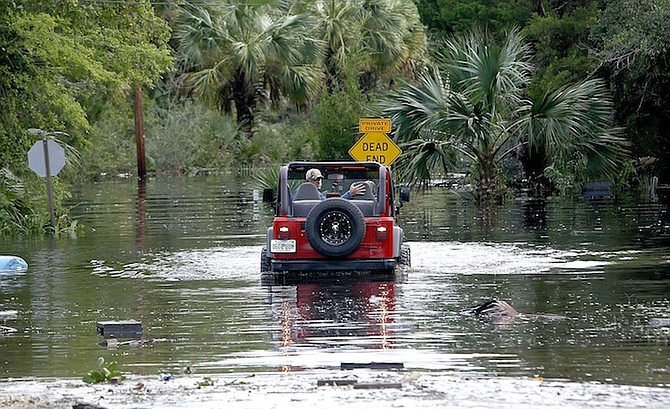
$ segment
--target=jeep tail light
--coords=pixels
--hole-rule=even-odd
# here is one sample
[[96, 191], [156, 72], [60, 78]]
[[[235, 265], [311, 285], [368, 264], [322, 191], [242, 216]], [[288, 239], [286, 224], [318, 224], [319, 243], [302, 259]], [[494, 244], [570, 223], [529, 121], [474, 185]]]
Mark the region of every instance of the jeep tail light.
[[279, 229], [278, 234], [278, 238], [281, 239], [288, 239], [289, 237], [290, 230], [289, 229], [287, 226], [281, 226]]
[[387, 239], [388, 237], [388, 233], [387, 228], [383, 226], [379, 226], [378, 228], [377, 226], [376, 235], [378, 240], [382, 241]]

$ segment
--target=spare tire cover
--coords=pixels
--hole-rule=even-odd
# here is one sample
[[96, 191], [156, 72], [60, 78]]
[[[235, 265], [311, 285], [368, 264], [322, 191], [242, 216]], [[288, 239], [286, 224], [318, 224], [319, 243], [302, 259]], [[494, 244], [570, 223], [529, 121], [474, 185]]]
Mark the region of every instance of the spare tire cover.
[[321, 202], [310, 211], [306, 218], [305, 229], [308, 241], [314, 250], [325, 256], [332, 257], [344, 257], [354, 252], [361, 244], [365, 235], [365, 222], [361, 210], [347, 200], [338, 198], [332, 198]]

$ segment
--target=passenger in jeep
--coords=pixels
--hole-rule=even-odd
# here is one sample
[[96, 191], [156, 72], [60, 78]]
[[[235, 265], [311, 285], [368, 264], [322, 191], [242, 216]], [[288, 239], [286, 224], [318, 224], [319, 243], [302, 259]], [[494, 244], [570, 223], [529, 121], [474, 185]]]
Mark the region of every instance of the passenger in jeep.
[[[306, 176], [306, 181], [316, 186], [319, 192], [319, 196], [321, 200], [325, 200], [326, 196], [319, 190], [321, 190], [323, 177], [319, 169], [313, 168], [307, 171]], [[341, 195], [341, 198], [346, 199], [350, 199], [355, 196], [364, 194], [365, 190], [365, 186], [361, 183], [352, 183], [348, 191]]]

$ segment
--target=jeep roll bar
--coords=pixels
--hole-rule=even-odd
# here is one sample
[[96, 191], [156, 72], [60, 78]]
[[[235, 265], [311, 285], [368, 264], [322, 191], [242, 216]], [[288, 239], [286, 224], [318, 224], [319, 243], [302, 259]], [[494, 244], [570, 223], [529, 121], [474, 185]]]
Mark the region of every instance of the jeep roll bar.
[[288, 166], [283, 166], [280, 168], [279, 177], [278, 195], [277, 202], [277, 215], [288, 215], [290, 212], [290, 196], [288, 182]]

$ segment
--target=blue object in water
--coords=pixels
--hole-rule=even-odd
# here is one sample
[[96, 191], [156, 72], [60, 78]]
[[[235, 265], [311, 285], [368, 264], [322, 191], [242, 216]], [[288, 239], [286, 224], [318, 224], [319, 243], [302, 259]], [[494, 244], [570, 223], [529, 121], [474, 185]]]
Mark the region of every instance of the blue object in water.
[[15, 256], [0, 256], [0, 272], [22, 272], [28, 270], [28, 265], [25, 260], [19, 257]]

